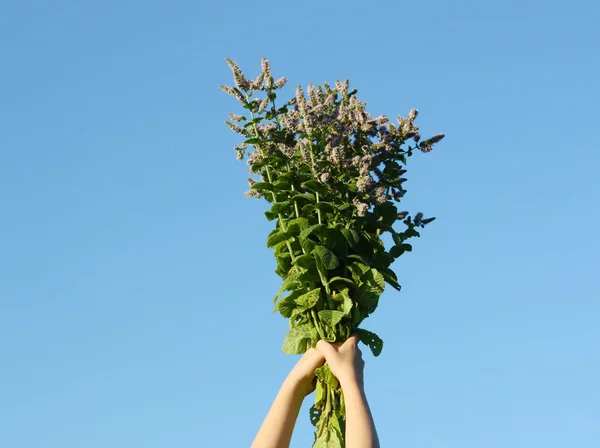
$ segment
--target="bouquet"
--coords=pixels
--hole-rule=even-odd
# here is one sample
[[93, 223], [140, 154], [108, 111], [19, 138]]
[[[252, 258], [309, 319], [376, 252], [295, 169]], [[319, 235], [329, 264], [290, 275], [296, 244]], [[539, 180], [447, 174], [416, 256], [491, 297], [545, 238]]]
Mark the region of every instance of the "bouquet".
[[[299, 85], [293, 98], [277, 106], [277, 92], [287, 84], [287, 78], [274, 79], [268, 60], [263, 59], [260, 75], [254, 80], [246, 78], [236, 63], [227, 58], [236, 86], [219, 86], [222, 90], [236, 98], [245, 110], [243, 115], [230, 113], [226, 124], [244, 139], [235, 149], [239, 160], [246, 159], [252, 176], [246, 195], [266, 200], [271, 205], [265, 216], [276, 224], [267, 238], [267, 246], [273, 249], [277, 265], [276, 272], [283, 280], [274, 300], [274, 310], [289, 320], [290, 331], [285, 337], [282, 348], [286, 354], [301, 354], [321, 339], [333, 342], [343, 342], [353, 333], [378, 356], [382, 352], [383, 342], [375, 333], [362, 328], [363, 321], [375, 311], [386, 284], [400, 291], [397, 275], [390, 267], [397, 258], [413, 249], [407, 240], [420, 236], [418, 230], [434, 220], [417, 213], [412, 216], [396, 207], [405, 194], [407, 159], [418, 151], [428, 153], [445, 135], [439, 134], [423, 140], [415, 123], [417, 110], [411, 110], [406, 118], [398, 117], [395, 125], [384, 114], [373, 118], [365, 109], [366, 103], [357, 100], [357, 89], [350, 90], [348, 80], [320, 86], [308, 85], [305, 92]], [[317, 380], [315, 402], [310, 411], [310, 419], [315, 428], [315, 448], [344, 447], [344, 400], [339, 383], [326, 364], [316, 371]], [[381, 238], [387, 232], [393, 244], [386, 246]]]

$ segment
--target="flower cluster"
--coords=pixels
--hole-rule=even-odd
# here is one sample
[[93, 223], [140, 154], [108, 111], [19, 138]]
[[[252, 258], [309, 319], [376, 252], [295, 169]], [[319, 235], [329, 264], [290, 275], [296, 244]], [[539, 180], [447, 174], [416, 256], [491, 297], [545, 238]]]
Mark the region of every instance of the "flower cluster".
[[[355, 204], [358, 215], [363, 217], [371, 207], [389, 200], [398, 201], [406, 191], [402, 187], [401, 169], [390, 162], [405, 164], [407, 158], [417, 149], [427, 153], [445, 136], [441, 133], [422, 141], [419, 129], [414, 123], [418, 115], [417, 109], [411, 110], [406, 118], [398, 116], [396, 126], [384, 114], [373, 118], [365, 109], [366, 104], [355, 97], [356, 90], [349, 92], [349, 81], [335, 81], [335, 89], [326, 83], [322, 86], [309, 85], [306, 94], [300, 85], [296, 89], [295, 96], [279, 109], [275, 107], [276, 90], [283, 88], [288, 80], [284, 77], [274, 82], [268, 59], [262, 59], [262, 71], [255, 81], [248, 80], [235, 62], [228, 59], [228, 63], [233, 72], [236, 87], [221, 86], [222, 90], [238, 99], [252, 115], [251, 120], [239, 114], [230, 114], [231, 121], [225, 122], [231, 129], [253, 143], [255, 149], [248, 160], [251, 174], [258, 174], [262, 171], [254, 166], [270, 155], [275, 170], [284, 165], [296, 170], [300, 165], [310, 165], [311, 171], [316, 179], [337, 178], [344, 173], [343, 183], [356, 185], [356, 191], [348, 201]], [[243, 158], [247, 147], [235, 146], [239, 158]], [[254, 97], [257, 92], [266, 92], [264, 98]]]

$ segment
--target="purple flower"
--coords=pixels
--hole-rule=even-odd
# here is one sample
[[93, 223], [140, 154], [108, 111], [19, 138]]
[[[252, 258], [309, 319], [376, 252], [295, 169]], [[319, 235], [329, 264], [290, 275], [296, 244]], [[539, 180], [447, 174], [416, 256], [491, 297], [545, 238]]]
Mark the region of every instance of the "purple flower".
[[360, 217], [365, 217], [369, 208], [368, 204], [363, 203], [361, 202], [356, 198], [353, 199], [353, 204], [354, 204], [357, 210], [357, 215]]
[[369, 174], [365, 175], [361, 175], [358, 179], [356, 184], [358, 191], [362, 192], [366, 192], [367, 191], [373, 186], [374, 182], [372, 178]]
[[243, 132], [243, 131], [240, 127], [235, 124], [228, 121], [225, 121], [225, 122], [234, 132], [242, 134]]
[[244, 117], [238, 114], [228, 113], [229, 117], [232, 121], [237, 122], [241, 121], [243, 118]]
[[287, 78], [283, 77], [282, 77], [275, 81], [275, 87], [278, 89], [283, 88], [286, 84], [288, 80]]
[[250, 86], [249, 82], [244, 76], [241, 70], [237, 64], [233, 60], [226, 58], [228, 64], [234, 75], [234, 81], [237, 87], [242, 90], [248, 90]]
[[269, 99], [267, 96], [260, 104], [258, 109], [258, 113], [262, 113], [265, 110], [269, 103]]

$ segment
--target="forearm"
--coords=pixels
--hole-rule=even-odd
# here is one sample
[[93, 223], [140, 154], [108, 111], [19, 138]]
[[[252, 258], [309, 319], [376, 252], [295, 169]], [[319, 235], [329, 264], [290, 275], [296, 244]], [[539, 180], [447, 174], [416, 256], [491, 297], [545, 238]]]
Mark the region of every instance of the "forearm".
[[290, 444], [292, 434], [304, 397], [295, 380], [288, 377], [283, 384], [252, 445], [252, 448], [288, 448]]
[[345, 403], [346, 423], [346, 430], [345, 434], [346, 448], [380, 448], [379, 442], [372, 415], [362, 386], [357, 381], [350, 381], [342, 385]]

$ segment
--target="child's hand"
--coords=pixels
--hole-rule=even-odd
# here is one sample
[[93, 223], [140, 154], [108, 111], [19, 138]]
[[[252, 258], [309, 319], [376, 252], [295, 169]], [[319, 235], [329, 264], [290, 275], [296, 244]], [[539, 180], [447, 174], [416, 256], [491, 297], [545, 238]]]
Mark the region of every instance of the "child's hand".
[[317, 343], [317, 348], [325, 357], [331, 371], [340, 382], [343, 388], [347, 384], [355, 383], [362, 388], [363, 382], [363, 374], [364, 362], [360, 348], [357, 346], [359, 339], [357, 336], [352, 336], [342, 344], [331, 344], [327, 341], [321, 340]]
[[301, 392], [303, 397], [307, 396], [315, 390], [315, 369], [322, 366], [325, 360], [323, 353], [310, 347], [301, 358], [289, 374], [288, 379], [294, 382], [296, 388]]

